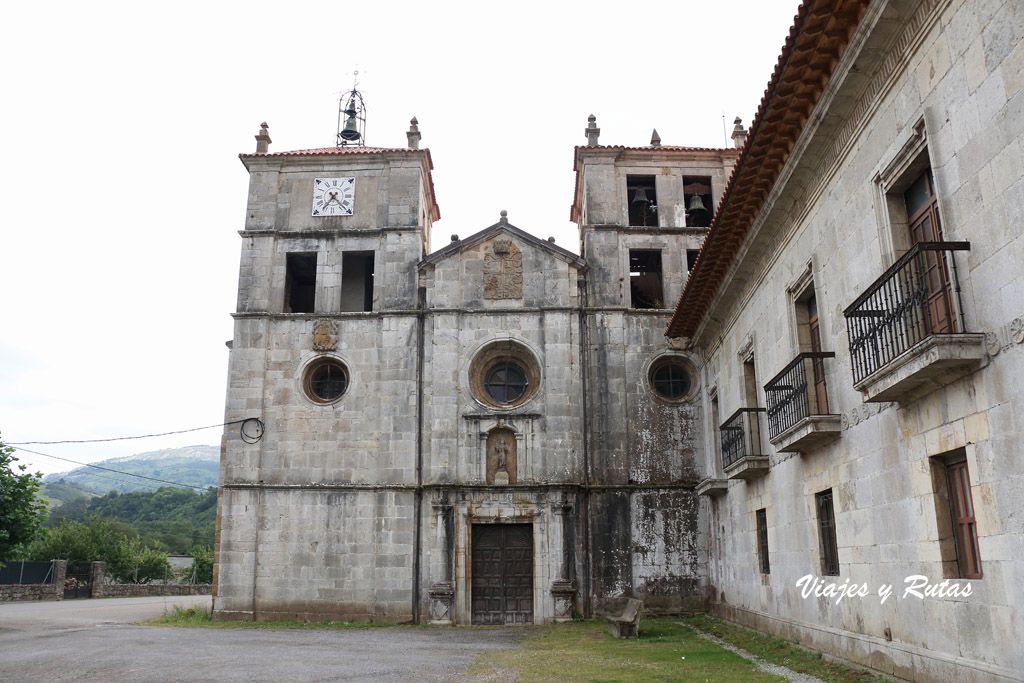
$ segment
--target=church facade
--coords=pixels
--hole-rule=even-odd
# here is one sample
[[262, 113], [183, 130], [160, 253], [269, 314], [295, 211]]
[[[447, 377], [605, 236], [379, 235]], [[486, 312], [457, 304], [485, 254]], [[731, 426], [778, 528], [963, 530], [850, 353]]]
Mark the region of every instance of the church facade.
[[415, 122], [406, 148], [343, 147], [271, 153], [266, 128], [258, 135], [257, 153], [241, 155], [250, 175], [227, 403], [227, 422], [260, 416], [266, 429], [259, 441], [226, 431], [222, 469], [215, 614], [218, 619], [330, 619], [478, 624], [544, 623], [616, 608], [628, 597], [644, 596], [650, 610], [700, 609], [706, 607], [706, 550], [696, 489], [703, 450], [696, 360], [664, 336], [672, 301], [678, 298], [738, 150], [601, 146], [593, 118], [586, 130], [589, 144], [576, 149], [577, 191], [572, 210], [580, 229], [582, 256], [518, 229], [503, 212], [495, 224], [428, 254], [432, 224], [440, 215], [432, 184], [430, 152], [419, 148]]

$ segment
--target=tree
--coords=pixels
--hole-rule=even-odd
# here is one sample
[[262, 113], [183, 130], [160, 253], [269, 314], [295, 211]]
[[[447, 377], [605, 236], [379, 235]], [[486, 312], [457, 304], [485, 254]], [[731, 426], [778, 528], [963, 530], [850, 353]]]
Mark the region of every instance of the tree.
[[0, 568], [19, 551], [19, 547], [31, 543], [37, 535], [46, 515], [44, 503], [37, 496], [40, 474], [25, 473], [26, 465], [16, 465], [16, 471], [11, 467], [17, 459], [13, 456], [14, 450], [0, 442]]
[[190, 577], [190, 582], [200, 584], [205, 584], [212, 583], [213, 557], [209, 547], [197, 544], [189, 549], [188, 554], [193, 556], [193, 571]]
[[86, 563], [94, 561], [103, 561], [107, 563], [107, 572], [113, 576], [126, 576], [133, 572], [133, 549], [125, 535], [112, 520], [103, 519], [94, 514], [88, 516], [84, 522], [62, 519], [57, 527], [36, 539], [27, 550], [29, 560], [45, 561], [52, 559], [64, 559], [72, 563]]

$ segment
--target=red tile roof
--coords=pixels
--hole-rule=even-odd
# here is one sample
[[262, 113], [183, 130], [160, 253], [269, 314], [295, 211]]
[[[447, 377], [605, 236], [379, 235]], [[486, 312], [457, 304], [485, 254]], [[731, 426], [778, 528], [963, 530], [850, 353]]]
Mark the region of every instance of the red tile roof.
[[425, 152], [429, 155], [429, 150], [412, 150], [405, 148], [356, 147], [325, 147], [317, 148], [260, 154], [254, 153], [238, 155], [242, 158], [292, 156], [312, 156], [358, 154], [370, 154], [404, 152]]
[[870, 0], [805, 0], [800, 6], [739, 157], [728, 182], [699, 255], [665, 334], [672, 337], [692, 337], [698, 329], [772, 187], [867, 8]]

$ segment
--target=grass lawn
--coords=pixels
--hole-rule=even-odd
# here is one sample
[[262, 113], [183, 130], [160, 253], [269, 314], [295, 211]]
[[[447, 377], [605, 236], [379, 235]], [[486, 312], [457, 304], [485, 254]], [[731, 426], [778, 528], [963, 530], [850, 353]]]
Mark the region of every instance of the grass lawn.
[[[786, 681], [782, 677], [759, 671], [753, 663], [702, 638], [693, 629], [703, 631], [772, 663], [834, 683], [877, 683], [888, 680], [825, 661], [820, 655], [778, 638], [732, 625], [705, 615], [687, 618], [674, 617], [642, 619], [639, 640], [617, 640], [610, 635], [605, 620], [591, 620], [527, 628], [530, 634], [519, 648], [486, 652], [477, 658], [469, 673], [477, 681], [583, 681], [604, 682], [677, 681], [758, 683], [764, 681]], [[212, 621], [209, 608], [174, 606], [173, 611], [145, 625], [231, 629], [243, 628], [258, 629], [446, 628], [452, 627], [404, 626], [367, 623]]]
[[889, 679], [860, 671], [838, 664], [825, 661], [820, 653], [809, 651], [790, 642], [770, 635], [733, 625], [705, 615], [681, 620], [700, 630], [715, 636], [723, 641], [740, 648], [769, 662], [787, 667], [795, 671], [812, 675], [830, 683], [878, 683]]
[[538, 627], [522, 648], [487, 652], [478, 658], [469, 672], [480, 680], [629, 682], [634, 681], [696, 681], [757, 683], [764, 681], [786, 681], [781, 677], [761, 672], [750, 662], [701, 638], [689, 628], [678, 624], [679, 618], [653, 618], [641, 620], [639, 640], [616, 640], [609, 634], [605, 620], [594, 620]]

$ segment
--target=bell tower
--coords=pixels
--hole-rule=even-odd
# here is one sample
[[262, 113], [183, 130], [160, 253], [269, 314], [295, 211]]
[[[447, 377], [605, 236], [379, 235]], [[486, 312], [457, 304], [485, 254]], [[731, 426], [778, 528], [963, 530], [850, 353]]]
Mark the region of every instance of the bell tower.
[[[590, 482], [593, 486], [590, 505], [595, 609], [613, 605], [618, 586], [632, 586], [634, 596], [669, 609], [699, 609], [704, 598], [705, 567], [698, 551], [703, 542], [695, 490], [703, 452], [699, 394], [699, 362], [663, 334], [709, 227], [713, 210], [739, 153], [737, 149], [712, 149], [666, 145], [655, 129], [647, 146], [600, 145], [596, 117], [590, 116], [584, 134], [588, 143], [575, 149], [576, 193], [570, 214], [580, 230], [581, 252], [588, 265], [583, 291], [585, 364]], [[695, 530], [685, 544], [651, 532], [657, 526]], [[623, 529], [621, 534], [602, 533], [607, 528]]]

